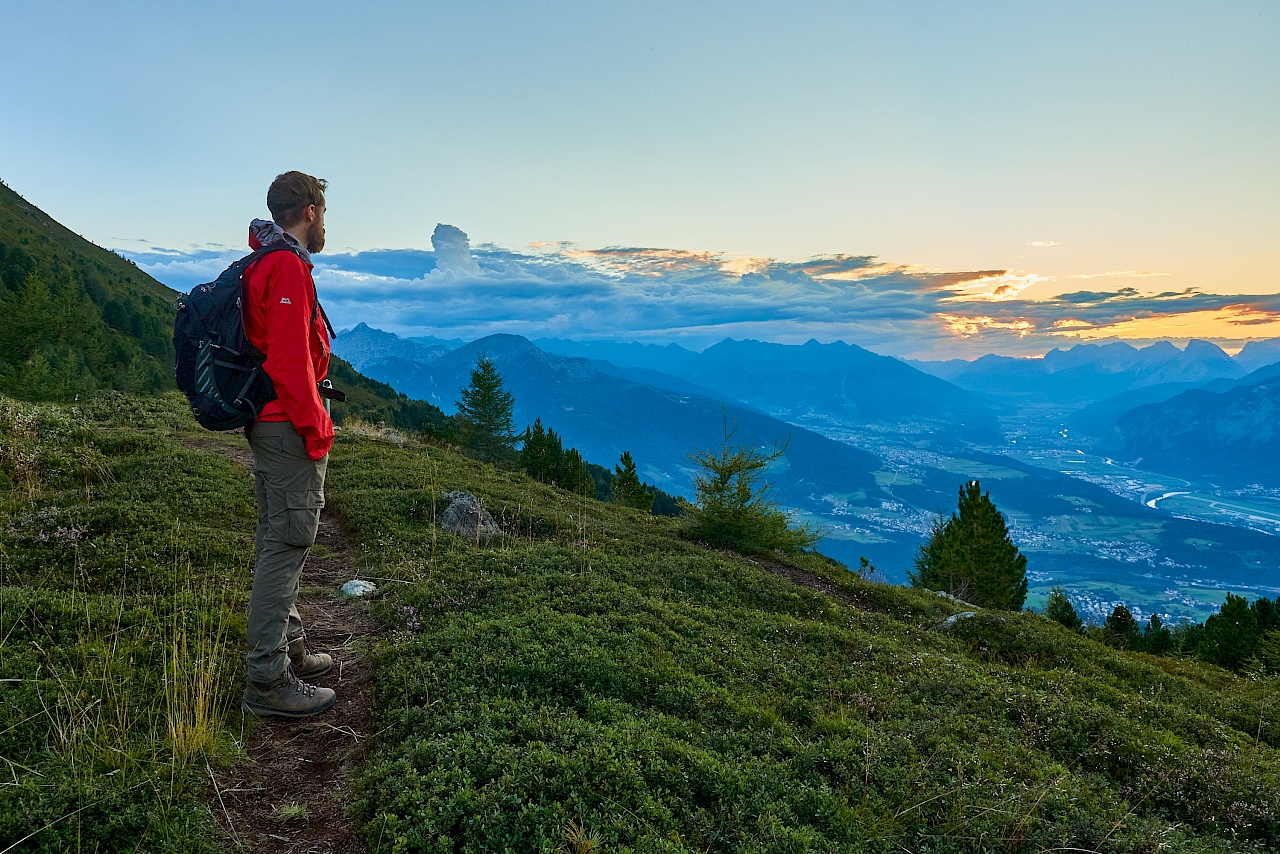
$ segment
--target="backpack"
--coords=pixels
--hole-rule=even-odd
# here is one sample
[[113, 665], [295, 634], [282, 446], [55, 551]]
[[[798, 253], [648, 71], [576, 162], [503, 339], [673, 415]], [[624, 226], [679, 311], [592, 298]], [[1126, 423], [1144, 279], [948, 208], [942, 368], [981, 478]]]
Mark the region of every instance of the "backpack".
[[[233, 263], [212, 282], [199, 285], [188, 294], [178, 296], [174, 333], [177, 387], [187, 396], [196, 420], [207, 429], [223, 431], [242, 427], [254, 421], [262, 406], [277, 398], [272, 381], [263, 369], [264, 355], [251, 344], [245, 331], [242, 312], [243, 276], [249, 266], [274, 251], [291, 251], [287, 244], [273, 243]], [[322, 312], [317, 298], [312, 318]], [[337, 398], [339, 393], [325, 394]]]

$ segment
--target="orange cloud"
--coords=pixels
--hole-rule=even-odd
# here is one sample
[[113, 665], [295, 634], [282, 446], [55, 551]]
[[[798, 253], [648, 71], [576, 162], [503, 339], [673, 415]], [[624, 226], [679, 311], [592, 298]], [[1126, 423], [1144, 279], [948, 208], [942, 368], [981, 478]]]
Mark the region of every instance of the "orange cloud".
[[1000, 320], [987, 316], [967, 316], [947, 314], [937, 315], [947, 326], [952, 333], [967, 338], [987, 330], [1000, 329], [1013, 331], [1020, 337], [1024, 337], [1035, 329], [1034, 324], [1026, 320]]
[[616, 273], [629, 274], [651, 277], [658, 277], [686, 272], [692, 269], [701, 270], [718, 267], [721, 262], [720, 253], [648, 248], [607, 248], [595, 250], [566, 250], [564, 254], [598, 269]]
[[1057, 321], [1049, 334], [1088, 340], [1107, 338], [1138, 339], [1181, 339], [1185, 338], [1224, 339], [1280, 337], [1280, 313], [1242, 306], [1228, 306], [1220, 309], [1193, 311], [1132, 319], [1111, 324], [1095, 325], [1083, 321], [1070, 319]]
[[977, 300], [982, 301], [1006, 301], [1015, 299], [1024, 290], [1044, 278], [1036, 274], [1020, 275], [1013, 274], [1008, 271], [1001, 271], [994, 274], [983, 275], [977, 278], [949, 285], [946, 289], [952, 292], [952, 296], [944, 297], [943, 301]]

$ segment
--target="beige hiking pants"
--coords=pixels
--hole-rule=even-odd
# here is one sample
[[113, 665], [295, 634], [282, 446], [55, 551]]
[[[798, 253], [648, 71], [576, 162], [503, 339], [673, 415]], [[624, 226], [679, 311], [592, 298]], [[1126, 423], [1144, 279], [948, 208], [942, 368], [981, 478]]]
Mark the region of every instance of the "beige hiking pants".
[[328, 455], [315, 462], [307, 455], [303, 441], [290, 422], [253, 422], [245, 430], [253, 455], [257, 495], [256, 558], [248, 624], [248, 679], [269, 684], [284, 674], [288, 664], [287, 647], [303, 638], [303, 626], [296, 607], [301, 573], [310, 547], [314, 544], [324, 500], [323, 490]]

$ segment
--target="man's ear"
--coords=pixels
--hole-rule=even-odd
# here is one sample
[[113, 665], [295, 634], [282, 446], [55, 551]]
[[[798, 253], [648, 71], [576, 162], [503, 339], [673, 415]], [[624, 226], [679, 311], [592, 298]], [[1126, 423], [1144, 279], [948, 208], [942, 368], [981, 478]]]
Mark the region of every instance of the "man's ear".
[[314, 203], [307, 206], [302, 213], [302, 217], [307, 224], [314, 222], [318, 214], [317, 206]]

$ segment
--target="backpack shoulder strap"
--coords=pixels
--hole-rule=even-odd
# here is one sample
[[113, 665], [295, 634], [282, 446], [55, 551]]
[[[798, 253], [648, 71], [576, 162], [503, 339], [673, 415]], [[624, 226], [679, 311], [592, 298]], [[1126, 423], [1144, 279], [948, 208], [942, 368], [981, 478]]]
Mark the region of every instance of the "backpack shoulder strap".
[[[249, 267], [268, 254], [278, 251], [294, 251], [294, 247], [282, 241], [278, 241], [255, 251], [238, 262], [244, 265], [241, 272], [241, 276], [247, 273]], [[313, 309], [310, 322], [314, 323], [318, 317], [323, 319], [331, 340], [337, 336], [328, 317], [319, 300], [314, 281], [313, 275], [311, 279], [313, 290]]]

